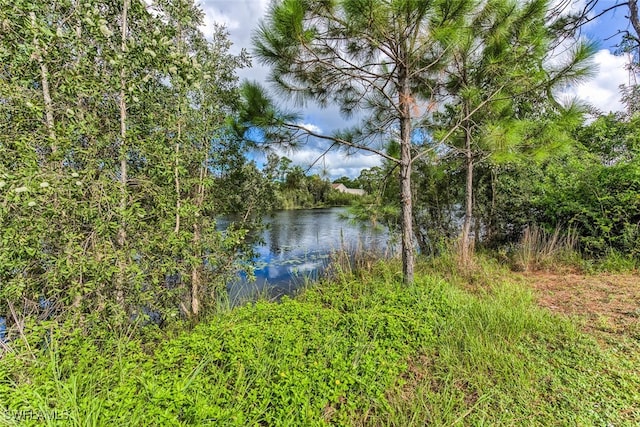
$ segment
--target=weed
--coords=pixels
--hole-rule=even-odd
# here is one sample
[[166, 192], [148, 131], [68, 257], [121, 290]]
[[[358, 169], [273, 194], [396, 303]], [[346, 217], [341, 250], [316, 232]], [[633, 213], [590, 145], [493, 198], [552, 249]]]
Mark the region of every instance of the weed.
[[[38, 340], [30, 339], [34, 360], [25, 346], [17, 347], [0, 360], [0, 419], [7, 424], [34, 425], [386, 425], [411, 426], [434, 425], [632, 425], [640, 422], [640, 387], [638, 342], [625, 341], [626, 351], [598, 344], [593, 338], [580, 332], [575, 324], [536, 307], [529, 290], [504, 278], [498, 265], [479, 256], [472, 279], [482, 284], [469, 292], [470, 286], [452, 270], [447, 280], [429, 270], [435, 265], [420, 264], [414, 285], [404, 286], [398, 260], [366, 263], [369, 270], [355, 273], [343, 267], [336, 275], [302, 291], [295, 299], [285, 297], [278, 303], [261, 300], [212, 315], [203, 322], [160, 340], [158, 334], [152, 344], [130, 335], [86, 335], [55, 329], [49, 346], [35, 345]], [[37, 414], [38, 420], [18, 419], [21, 413]], [[456, 263], [445, 259], [433, 263], [447, 265]]]
[[607, 251], [607, 255], [598, 261], [596, 269], [600, 271], [615, 272], [619, 273], [624, 272], [630, 272], [636, 270], [638, 266], [637, 259], [614, 250]]
[[550, 233], [537, 226], [533, 225], [525, 228], [520, 243], [518, 244], [513, 256], [515, 267], [520, 270], [529, 271], [547, 267], [555, 263], [557, 264], [572, 258], [576, 251], [578, 239], [577, 233], [572, 229], [563, 232], [561, 227], [557, 227]]

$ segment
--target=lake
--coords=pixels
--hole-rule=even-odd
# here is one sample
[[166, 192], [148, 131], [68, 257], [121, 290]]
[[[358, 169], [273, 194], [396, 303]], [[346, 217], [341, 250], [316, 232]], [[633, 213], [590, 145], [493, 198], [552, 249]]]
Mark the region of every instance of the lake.
[[[388, 231], [356, 223], [345, 219], [347, 208], [328, 208], [324, 209], [294, 210], [278, 211], [263, 220], [268, 225], [262, 235], [264, 243], [254, 246], [257, 256], [254, 260], [255, 281], [248, 281], [246, 275], [241, 275], [238, 281], [228, 285], [229, 300], [233, 306], [254, 298], [257, 293], [273, 299], [292, 294], [309, 279], [317, 279], [326, 267], [332, 252], [343, 249], [351, 253], [358, 248], [377, 251], [384, 253], [390, 248]], [[6, 339], [6, 328], [5, 319], [0, 316], [0, 342]]]
[[352, 251], [359, 247], [370, 250], [385, 252], [389, 247], [389, 235], [387, 231], [346, 220], [347, 208], [336, 208], [278, 211], [265, 219], [267, 227], [262, 236], [265, 243], [255, 246], [255, 282], [248, 281], [246, 275], [242, 275], [239, 281], [228, 286], [230, 302], [234, 305], [250, 298], [257, 293], [273, 298], [292, 293], [303, 284], [307, 278], [316, 279], [326, 267], [332, 252], [342, 249]]

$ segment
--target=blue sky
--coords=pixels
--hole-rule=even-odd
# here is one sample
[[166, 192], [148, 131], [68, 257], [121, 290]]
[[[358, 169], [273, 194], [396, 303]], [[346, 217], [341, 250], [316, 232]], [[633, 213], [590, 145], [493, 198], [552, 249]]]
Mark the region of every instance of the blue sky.
[[[627, 8], [623, 6], [593, 21], [583, 28], [583, 36], [598, 43], [599, 50], [593, 59], [598, 70], [592, 79], [565, 91], [565, 97], [576, 97], [589, 103], [603, 112], [618, 111], [623, 108], [620, 102], [619, 84], [629, 84], [629, 72], [625, 69], [626, 57], [614, 56], [615, 44], [619, 41], [618, 30], [625, 30], [629, 24], [625, 16]], [[251, 51], [251, 35], [268, 7], [270, 0], [202, 0], [201, 5], [205, 13], [205, 34], [209, 33], [214, 22], [226, 24], [236, 53], [242, 48]], [[335, 151], [327, 154], [324, 159], [317, 162], [313, 171], [319, 173], [324, 167], [332, 179], [345, 175], [353, 177], [357, 176], [361, 169], [379, 165], [380, 157], [367, 154], [348, 156], [341, 152]], [[333, 109], [321, 109], [313, 105], [309, 105], [304, 108], [303, 123], [317, 131], [327, 134], [345, 126], [345, 120]], [[311, 142], [294, 152], [283, 152], [279, 153], [292, 159], [294, 163], [306, 168], [318, 159], [326, 147], [323, 142]], [[254, 61], [254, 67], [240, 71], [240, 78], [263, 82], [269, 71]], [[622, 0], [599, 0], [600, 9], [613, 6]], [[586, 0], [573, 0], [572, 8], [581, 8]]]
[[[625, 67], [628, 59], [624, 56], [615, 56], [616, 45], [621, 39], [620, 31], [628, 29], [632, 31], [629, 21], [626, 17], [628, 10], [626, 6], [621, 6], [596, 19], [584, 27], [583, 35], [589, 39], [598, 42], [599, 51], [594, 59], [599, 70], [594, 78], [575, 89], [577, 96], [597, 107], [603, 112], [623, 110], [620, 100], [619, 85], [633, 83], [633, 78], [630, 82], [630, 75]], [[620, 0], [600, 0], [598, 11], [623, 2]]]

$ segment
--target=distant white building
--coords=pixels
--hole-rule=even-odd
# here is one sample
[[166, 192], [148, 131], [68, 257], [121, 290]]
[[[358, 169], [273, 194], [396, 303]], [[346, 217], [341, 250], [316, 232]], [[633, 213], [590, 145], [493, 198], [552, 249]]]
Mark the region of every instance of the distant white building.
[[340, 183], [338, 184], [332, 184], [332, 188], [342, 193], [350, 194], [359, 196], [363, 196], [366, 194], [365, 190], [359, 189], [355, 189], [346, 187], [344, 184]]

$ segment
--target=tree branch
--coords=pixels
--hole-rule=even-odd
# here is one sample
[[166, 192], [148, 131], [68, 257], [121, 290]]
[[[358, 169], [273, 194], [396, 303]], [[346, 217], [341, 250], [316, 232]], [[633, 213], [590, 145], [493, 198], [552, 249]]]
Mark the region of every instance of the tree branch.
[[[464, 117], [459, 120], [447, 133], [445, 136], [438, 141], [438, 145], [445, 143], [453, 133], [461, 127], [464, 122], [468, 120], [479, 110], [491, 101], [505, 86], [501, 86], [501, 87], [497, 89], [488, 97], [480, 103]], [[432, 150], [424, 150], [419, 153], [411, 159], [412, 163], [425, 155]]]
[[285, 122], [284, 127], [302, 132], [310, 136], [320, 139], [331, 141], [332, 145], [339, 144], [353, 148], [373, 153], [393, 162], [398, 163], [399, 159], [389, 155], [381, 150], [364, 145], [333, 136], [323, 135], [312, 131], [305, 127], [304, 126]]

